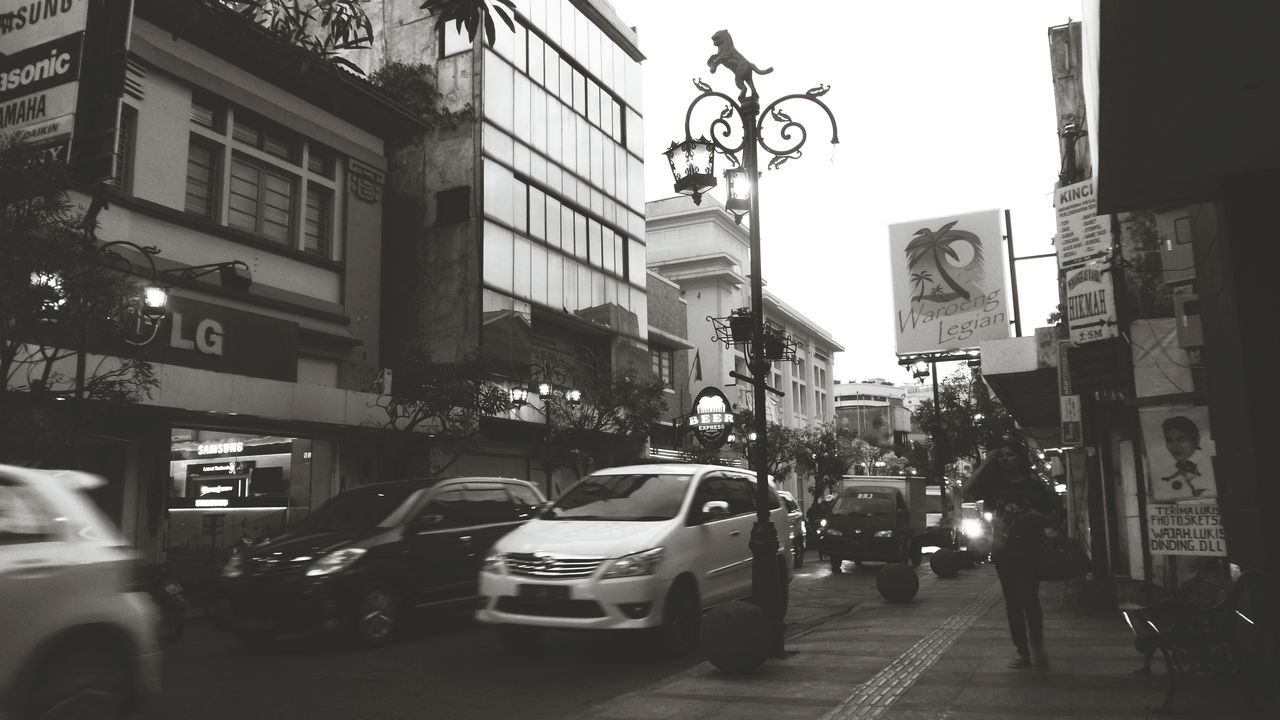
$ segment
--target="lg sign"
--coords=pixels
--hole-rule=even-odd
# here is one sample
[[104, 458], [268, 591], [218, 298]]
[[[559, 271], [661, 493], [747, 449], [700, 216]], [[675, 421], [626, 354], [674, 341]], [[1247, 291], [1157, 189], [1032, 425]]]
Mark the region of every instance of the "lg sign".
[[184, 336], [185, 325], [182, 313], [175, 311], [171, 313], [170, 334], [170, 347], [180, 350], [196, 350], [202, 354], [219, 356], [223, 355], [223, 327], [221, 323], [210, 318], [200, 319], [196, 324], [192, 336]]

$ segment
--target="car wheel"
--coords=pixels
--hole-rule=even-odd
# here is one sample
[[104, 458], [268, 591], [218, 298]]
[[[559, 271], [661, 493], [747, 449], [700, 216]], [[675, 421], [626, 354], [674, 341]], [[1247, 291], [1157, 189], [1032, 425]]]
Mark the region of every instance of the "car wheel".
[[499, 636], [504, 645], [515, 652], [526, 653], [533, 651], [538, 645], [545, 634], [545, 629], [540, 627], [513, 625], [499, 625], [498, 630]]
[[87, 645], [70, 647], [60, 650], [43, 665], [36, 678], [29, 697], [28, 715], [39, 720], [53, 720], [77, 718], [92, 718], [115, 719], [125, 717], [131, 697], [131, 691], [127, 666], [117, 654], [104, 647]]
[[681, 580], [674, 584], [665, 603], [663, 621], [659, 629], [658, 637], [660, 648], [664, 654], [674, 657], [686, 656], [697, 647], [699, 641], [701, 618], [701, 606], [696, 590], [688, 580]]
[[841, 573], [842, 571], [843, 559], [835, 557], [829, 557], [830, 566], [832, 573]]
[[361, 647], [374, 647], [387, 643], [399, 628], [401, 611], [399, 597], [390, 589], [380, 584], [366, 588], [356, 599], [350, 621], [350, 635], [355, 644]]

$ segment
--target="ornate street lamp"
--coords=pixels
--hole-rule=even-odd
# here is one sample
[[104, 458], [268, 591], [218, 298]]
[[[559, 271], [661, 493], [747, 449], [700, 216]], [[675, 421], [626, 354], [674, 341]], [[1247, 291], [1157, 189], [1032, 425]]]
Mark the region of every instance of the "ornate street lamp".
[[[775, 561], [779, 545], [777, 532], [769, 517], [768, 475], [766, 465], [766, 392], [784, 393], [767, 385], [771, 364], [766, 347], [763, 300], [757, 150], [761, 148], [772, 157], [768, 163], [770, 171], [801, 155], [809, 132], [781, 108], [784, 102], [807, 101], [824, 111], [832, 127], [831, 143], [839, 143], [834, 115], [821, 98], [830, 88], [822, 84], [803, 93], [786, 95], [761, 108], [752, 76], [755, 66], [736, 52], [728, 53], [732, 42], [727, 31], [716, 32], [717, 53], [707, 62], [712, 73], [722, 64], [731, 70], [740, 93], [737, 99], [717, 91], [699, 79], [693, 82], [700, 93], [690, 104], [685, 118], [685, 140], [673, 143], [665, 154], [671, 165], [676, 192], [691, 195], [697, 204], [701, 194], [715, 186], [714, 155], [720, 151], [740, 172], [730, 172], [726, 178], [730, 186], [729, 206], [749, 214], [751, 306], [751, 328], [748, 358], [750, 377], [733, 372], [731, 376], [749, 383], [754, 389], [754, 429], [757, 440], [750, 445], [756, 471], [756, 517], [749, 544], [753, 555], [752, 578], [752, 601], [764, 610], [772, 625], [772, 647], [767, 649], [776, 658], [784, 655], [786, 588], [784, 573]], [[692, 128], [694, 110], [704, 99], [722, 100], [725, 105], [704, 133], [695, 140]], [[708, 658], [723, 670], [750, 670], [734, 659]], [[772, 131], [776, 145], [766, 139], [765, 126], [770, 121], [777, 124]], [[785, 352], [785, 344], [768, 349]], [[717, 326], [717, 339], [723, 339]]]
[[529, 401], [531, 393], [530, 387], [536, 389], [538, 398], [542, 401], [540, 410], [544, 418], [544, 433], [543, 450], [545, 459], [544, 468], [546, 480], [546, 495], [551, 496], [554, 468], [551, 460], [552, 402], [561, 397], [571, 406], [581, 405], [583, 398], [581, 390], [569, 386], [573, 381], [573, 369], [561, 363], [531, 363], [528, 368], [529, 378], [523, 386], [518, 386], [509, 390], [511, 400], [518, 407], [533, 406]]
[[718, 185], [714, 170], [715, 144], [704, 137], [695, 140], [690, 138], [678, 143], [674, 141], [664, 154], [668, 159], [675, 181], [675, 192], [691, 196], [695, 204], [701, 204], [701, 195]]

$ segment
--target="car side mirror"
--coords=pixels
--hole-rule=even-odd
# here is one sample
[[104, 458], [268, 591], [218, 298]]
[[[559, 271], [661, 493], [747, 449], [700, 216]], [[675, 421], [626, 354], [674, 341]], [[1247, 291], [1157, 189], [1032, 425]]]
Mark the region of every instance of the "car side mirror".
[[704, 503], [700, 510], [700, 516], [705, 517], [729, 516], [729, 506], [726, 501], [716, 500], [712, 500]]

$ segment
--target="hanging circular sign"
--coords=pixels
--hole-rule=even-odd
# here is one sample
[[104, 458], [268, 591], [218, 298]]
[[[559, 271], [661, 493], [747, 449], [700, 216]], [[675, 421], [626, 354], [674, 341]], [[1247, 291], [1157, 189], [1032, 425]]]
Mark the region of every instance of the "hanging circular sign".
[[729, 401], [723, 392], [716, 388], [709, 386], [700, 391], [694, 400], [693, 413], [684, 418], [685, 424], [704, 447], [711, 449], [718, 449], [724, 445], [733, 428], [734, 416], [730, 409]]

